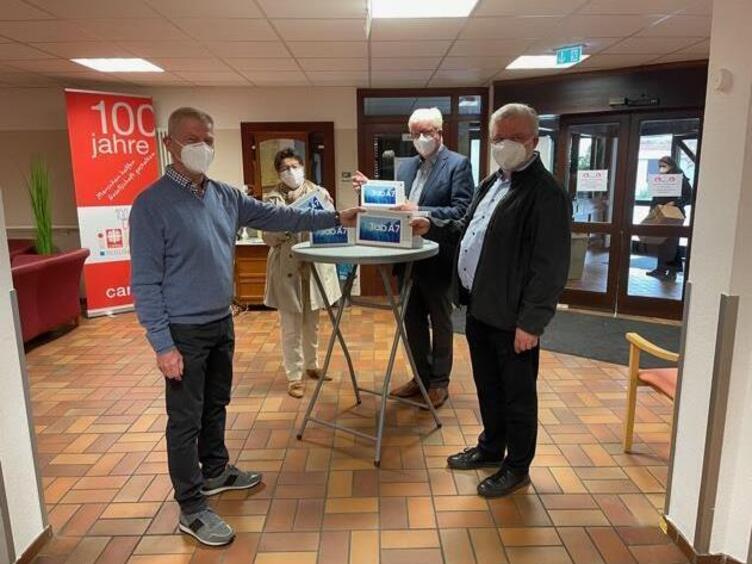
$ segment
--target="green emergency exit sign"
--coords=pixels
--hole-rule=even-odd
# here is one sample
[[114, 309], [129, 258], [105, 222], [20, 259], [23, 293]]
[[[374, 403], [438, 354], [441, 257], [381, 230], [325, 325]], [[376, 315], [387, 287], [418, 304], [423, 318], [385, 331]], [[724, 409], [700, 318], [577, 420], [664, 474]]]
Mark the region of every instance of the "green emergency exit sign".
[[583, 45], [576, 45], [574, 46], [568, 46], [560, 48], [556, 50], [556, 65], [569, 65], [578, 63], [582, 60], [583, 52]]

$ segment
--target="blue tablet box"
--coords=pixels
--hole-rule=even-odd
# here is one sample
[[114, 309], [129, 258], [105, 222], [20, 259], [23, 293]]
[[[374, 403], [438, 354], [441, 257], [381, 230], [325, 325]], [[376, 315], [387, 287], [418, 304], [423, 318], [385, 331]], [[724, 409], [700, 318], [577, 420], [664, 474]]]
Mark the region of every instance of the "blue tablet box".
[[405, 203], [405, 193], [404, 182], [398, 181], [384, 181], [372, 180], [361, 186], [361, 205], [364, 207], [392, 207]]
[[326, 211], [334, 209], [330, 202], [327, 201], [322, 195], [317, 192], [313, 192], [308, 195], [295, 201], [291, 206], [292, 207], [306, 210], [311, 209], [319, 211]]
[[[349, 246], [355, 244], [355, 234], [353, 229], [338, 226], [337, 227], [315, 231], [310, 233], [310, 243], [312, 247], [324, 247]], [[334, 209], [331, 203], [324, 198], [320, 193], [314, 192], [294, 202], [291, 206], [300, 209], [310, 209], [324, 211], [330, 211]]]
[[410, 221], [415, 214], [410, 212], [383, 211], [370, 209], [358, 215], [356, 230], [356, 243], [369, 246], [393, 247], [398, 248], [421, 248], [424, 240], [418, 236], [414, 237]]
[[353, 229], [346, 228], [342, 226], [338, 226], [333, 228], [315, 231], [311, 233], [310, 242], [312, 247], [322, 247], [349, 246], [355, 244], [355, 233]]

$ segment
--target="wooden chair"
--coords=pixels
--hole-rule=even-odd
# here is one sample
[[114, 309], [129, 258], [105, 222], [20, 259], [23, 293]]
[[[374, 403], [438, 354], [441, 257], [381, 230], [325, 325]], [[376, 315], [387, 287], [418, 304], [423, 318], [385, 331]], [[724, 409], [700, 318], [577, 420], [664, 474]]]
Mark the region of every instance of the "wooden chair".
[[678, 363], [679, 355], [657, 346], [636, 333], [630, 332], [625, 335], [626, 340], [630, 343], [629, 362], [629, 384], [627, 402], [627, 413], [625, 421], [624, 440], [624, 452], [630, 452], [632, 447], [637, 395], [637, 389], [641, 386], [648, 386], [672, 400], [675, 398], [678, 374], [678, 368], [640, 369], [640, 356], [642, 351], [652, 356], [674, 363]]

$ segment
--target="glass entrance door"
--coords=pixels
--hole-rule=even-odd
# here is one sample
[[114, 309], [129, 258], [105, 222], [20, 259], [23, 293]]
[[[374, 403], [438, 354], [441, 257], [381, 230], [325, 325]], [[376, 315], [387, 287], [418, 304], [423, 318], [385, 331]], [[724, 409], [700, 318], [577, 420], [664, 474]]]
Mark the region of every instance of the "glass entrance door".
[[[700, 147], [701, 117], [698, 113], [663, 112], [659, 113], [609, 114], [560, 118], [557, 172], [573, 202], [573, 218], [570, 273], [561, 302], [577, 306], [630, 314], [677, 318], [681, 317], [685, 276], [689, 267], [693, 204], [695, 199]], [[672, 165], [669, 174], [661, 174], [661, 161]]]
[[[700, 146], [701, 120], [699, 115], [682, 113], [670, 115], [664, 113], [635, 116], [632, 120], [623, 241], [625, 249], [619, 287], [618, 310], [627, 313], [677, 318], [681, 317], [684, 290], [690, 255], [693, 211], [696, 192]], [[669, 174], [660, 174], [660, 164], [673, 164]]]
[[628, 136], [628, 117], [611, 115], [602, 117], [562, 118], [560, 122], [560, 137], [557, 176], [561, 179], [572, 200], [573, 220], [569, 277], [562, 301], [573, 305], [603, 309], [612, 309], [615, 302], [618, 281], [617, 268], [620, 256], [619, 239], [621, 211], [623, 207], [625, 164]]

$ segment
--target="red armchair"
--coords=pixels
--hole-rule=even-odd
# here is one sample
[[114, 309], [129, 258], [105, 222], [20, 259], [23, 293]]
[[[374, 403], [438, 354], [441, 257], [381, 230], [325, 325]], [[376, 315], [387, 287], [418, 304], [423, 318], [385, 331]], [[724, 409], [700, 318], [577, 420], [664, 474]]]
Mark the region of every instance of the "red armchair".
[[84, 263], [89, 254], [89, 249], [80, 249], [75, 251], [49, 256], [30, 254], [21, 254], [14, 257], [11, 263], [13, 283], [17, 293], [23, 340], [27, 342], [37, 336], [67, 323], [77, 323], [81, 313], [80, 300], [80, 280]]
[[9, 253], [11, 261], [17, 256], [23, 254], [31, 254], [35, 253], [35, 241], [28, 239], [8, 239], [8, 243]]

